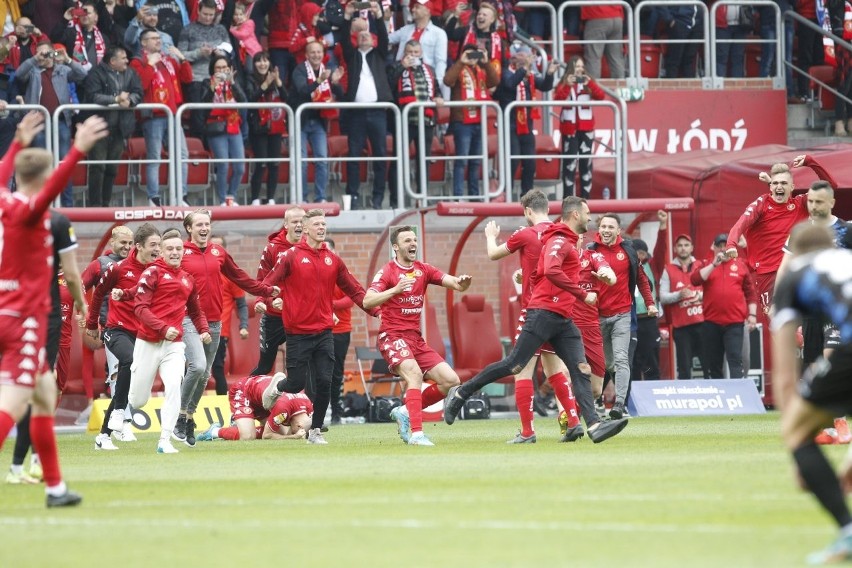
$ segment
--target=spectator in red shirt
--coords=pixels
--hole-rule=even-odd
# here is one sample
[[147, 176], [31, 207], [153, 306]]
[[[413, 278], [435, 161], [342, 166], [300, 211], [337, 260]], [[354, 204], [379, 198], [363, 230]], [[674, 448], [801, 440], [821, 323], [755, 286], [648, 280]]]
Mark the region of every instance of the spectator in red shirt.
[[712, 247], [713, 259], [695, 262], [689, 279], [693, 285], [703, 286], [704, 323], [702, 333], [705, 346], [705, 360], [710, 378], [723, 378], [722, 365], [723, 354], [727, 360], [730, 378], [746, 377], [743, 362], [744, 321], [750, 331], [755, 328], [757, 321], [757, 296], [754, 285], [754, 278], [747, 264], [739, 258], [731, 259], [724, 249], [730, 237], [723, 233], [715, 238]]
[[[772, 166], [769, 174], [761, 173], [758, 178], [769, 185], [769, 194], [762, 195], [750, 204], [729, 232], [726, 252], [730, 258], [736, 258], [738, 254], [737, 249], [741, 237], [746, 237], [748, 265], [756, 274], [756, 287], [764, 313], [767, 313], [772, 300], [775, 277], [783, 256], [783, 246], [793, 226], [807, 218], [807, 194], [791, 197], [795, 188], [789, 164], [779, 163]], [[828, 173], [817, 162], [807, 155], [799, 155], [792, 162], [793, 168], [806, 166], [812, 168], [819, 178], [828, 181], [834, 189], [838, 185]]]
[[640, 266], [638, 255], [629, 241], [624, 241], [621, 236], [620, 216], [613, 213], [606, 213], [598, 221], [598, 232], [590, 248], [603, 254], [606, 261], [615, 273], [616, 283], [600, 290], [599, 305], [600, 320], [607, 370], [613, 372], [616, 388], [616, 399], [609, 416], [616, 419], [623, 417], [629, 388], [630, 374], [629, 349], [631, 337], [631, 311], [637, 287], [648, 308], [647, 315], [656, 316], [658, 311], [654, 302], [646, 273]]
[[[418, 241], [416, 232], [409, 226], [399, 226], [391, 232], [390, 239], [395, 255], [375, 276], [365, 298], [364, 307], [381, 307], [382, 318], [377, 339], [377, 346], [392, 372], [399, 375], [406, 382], [405, 406], [392, 409], [391, 416], [398, 422], [400, 438], [408, 445], [434, 446], [422, 431], [422, 409], [441, 401], [450, 389], [460, 384], [458, 375], [426, 342], [421, 333], [421, 316], [429, 283], [463, 293], [469, 288], [472, 278], [468, 275], [453, 276], [444, 273], [435, 267], [417, 260]], [[421, 392], [424, 379], [436, 381]]]
[[592, 2], [581, 6], [581, 19], [585, 22], [583, 36], [585, 41], [584, 48], [584, 56], [590, 75], [601, 78], [601, 57], [605, 55], [609, 65], [610, 77], [617, 79], [624, 77], [624, 44], [620, 43], [623, 39], [623, 21], [624, 17], [623, 8], [619, 5], [596, 5]]

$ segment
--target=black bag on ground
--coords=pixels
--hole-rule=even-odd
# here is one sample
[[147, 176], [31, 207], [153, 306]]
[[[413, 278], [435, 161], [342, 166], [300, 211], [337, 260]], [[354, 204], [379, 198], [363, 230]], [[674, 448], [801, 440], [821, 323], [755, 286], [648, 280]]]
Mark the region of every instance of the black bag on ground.
[[348, 391], [344, 396], [343, 403], [344, 407], [343, 412], [343, 416], [348, 417], [354, 417], [367, 416], [369, 404], [368, 397], [364, 394], [358, 393], [353, 391]]
[[466, 401], [462, 409], [461, 414], [461, 419], [485, 419], [490, 418], [490, 413], [491, 407], [490, 400], [487, 394], [477, 392]]
[[402, 399], [398, 397], [374, 397], [370, 399], [367, 415], [367, 422], [393, 422], [390, 413], [393, 408], [402, 404]]

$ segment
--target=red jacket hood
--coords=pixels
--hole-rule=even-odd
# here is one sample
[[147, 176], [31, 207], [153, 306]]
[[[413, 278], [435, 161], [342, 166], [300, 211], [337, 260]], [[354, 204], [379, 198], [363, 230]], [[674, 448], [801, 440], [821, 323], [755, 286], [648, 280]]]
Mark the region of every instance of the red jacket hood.
[[310, 1], [306, 1], [299, 9], [299, 21], [310, 30], [314, 29], [313, 18], [317, 15], [322, 12], [322, 8], [318, 5]]
[[553, 235], [558, 234], [564, 235], [574, 243], [577, 243], [578, 236], [572, 229], [560, 221], [552, 222], [542, 233], [540, 241], [545, 242], [550, 239]]
[[602, 242], [600, 235], [600, 233], [596, 233], [595, 236], [595, 242], [596, 242], [602, 246], [605, 246], [613, 248], [621, 244], [623, 241], [622, 237], [619, 234], [616, 238], [615, 242], [611, 245], [607, 245]]

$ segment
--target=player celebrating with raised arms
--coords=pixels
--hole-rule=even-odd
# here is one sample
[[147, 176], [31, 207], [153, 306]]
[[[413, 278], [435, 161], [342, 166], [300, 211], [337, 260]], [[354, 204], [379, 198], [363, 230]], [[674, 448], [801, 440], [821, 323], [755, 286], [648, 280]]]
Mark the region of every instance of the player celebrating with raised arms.
[[[285, 373], [277, 373], [273, 376], [263, 375], [247, 377], [233, 384], [229, 389], [228, 395], [232, 418], [232, 425], [224, 428], [218, 423], [212, 424], [210, 428], [196, 437], [200, 441], [228, 440], [239, 441], [259, 439], [305, 439], [312, 420], [313, 404], [304, 393], [285, 393], [278, 395], [273, 388], [278, 381], [286, 379]], [[255, 420], [261, 422], [262, 426], [256, 427]]]
[[[61, 476], [53, 419], [57, 396], [56, 383], [44, 357], [48, 315], [51, 311], [50, 288], [53, 271], [53, 252], [48, 207], [66, 186], [76, 165], [100, 138], [107, 136], [107, 125], [103, 119], [94, 116], [79, 124], [72, 148], [62, 163], [52, 172], [53, 157], [43, 149], [25, 149], [44, 127], [42, 115], [31, 112], [23, 118], [17, 128], [14, 141], [0, 164], [0, 184], [5, 186], [14, 167], [16, 172], [17, 192], [12, 194], [4, 186], [0, 192], [0, 217], [2, 236], [0, 251], [0, 448], [14, 425], [26, 412], [28, 404], [32, 403], [30, 431], [34, 449], [39, 455], [43, 468], [48, 507], [78, 505], [83, 498], [68, 490]], [[78, 310], [85, 315], [85, 305], [79, 305]]]
[[[399, 424], [399, 436], [408, 445], [434, 446], [422, 431], [422, 409], [443, 400], [450, 388], [461, 384], [458, 375], [426, 342], [422, 335], [420, 322], [428, 285], [433, 284], [461, 292], [467, 290], [472, 282], [469, 275], [451, 276], [430, 265], [417, 260], [418, 241], [414, 228], [400, 225], [391, 232], [390, 239], [395, 255], [376, 275], [364, 299], [365, 308], [381, 306], [381, 321], [377, 342], [378, 348], [388, 365], [389, 370], [397, 374], [406, 382], [405, 406], [392, 409], [391, 414]], [[421, 391], [424, 378], [436, 382]]]

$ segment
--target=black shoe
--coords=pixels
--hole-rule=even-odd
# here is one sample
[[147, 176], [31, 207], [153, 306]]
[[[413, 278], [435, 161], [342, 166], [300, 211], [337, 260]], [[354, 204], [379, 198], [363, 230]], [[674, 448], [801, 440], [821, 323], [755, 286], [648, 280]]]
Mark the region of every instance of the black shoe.
[[582, 425], [578, 425], [567, 429], [565, 433], [559, 441], [564, 443], [576, 441], [580, 439], [584, 436], [584, 431]]
[[599, 422], [597, 426], [589, 430], [588, 434], [591, 440], [595, 443], [600, 443], [620, 433], [627, 425], [629, 419], [623, 418], [603, 422]]
[[358, 210], [362, 208], [361, 200], [360, 195], [356, 194], [354, 194], [350, 197], [352, 197], [350, 206], [351, 210]]
[[180, 414], [174, 428], [172, 435], [175, 440], [183, 442], [186, 441], [187, 422], [187, 418], [185, 414]]
[[76, 506], [80, 504], [82, 500], [82, 496], [67, 489], [64, 494], [57, 496], [47, 495], [46, 500], [46, 504], [47, 508]]
[[195, 429], [196, 424], [193, 419], [189, 419], [186, 421], [185, 442], [189, 447], [195, 447], [196, 442]]
[[465, 399], [456, 395], [461, 386], [458, 385], [450, 388], [445, 398], [445, 402], [443, 415], [445, 423], [451, 426], [465, 404]]
[[339, 416], [332, 416], [331, 420], [331, 424], [334, 425], [339, 425], [343, 422], [341, 422], [341, 417]]
[[612, 407], [609, 412], [609, 417], [614, 420], [618, 420], [623, 418], [625, 413], [624, 404], [620, 402], [616, 402]]
[[320, 427], [320, 432], [323, 433], [328, 432], [329, 430], [328, 426], [324, 425]]

